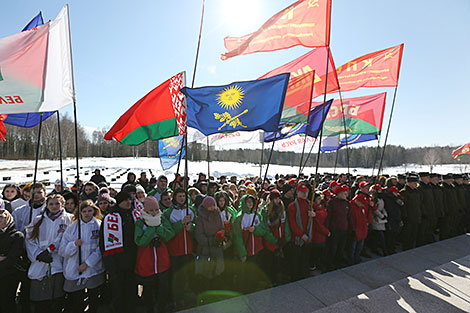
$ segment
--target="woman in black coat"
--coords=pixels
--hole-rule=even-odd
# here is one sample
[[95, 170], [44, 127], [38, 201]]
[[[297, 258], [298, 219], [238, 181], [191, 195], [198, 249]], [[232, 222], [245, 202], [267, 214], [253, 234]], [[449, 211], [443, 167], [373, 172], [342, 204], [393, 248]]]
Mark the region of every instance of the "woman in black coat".
[[0, 290], [0, 294], [2, 299], [0, 302], [0, 313], [12, 312], [16, 312], [15, 301], [16, 292], [20, 278], [20, 273], [15, 267], [20, 259], [24, 249], [24, 237], [22, 233], [16, 230], [11, 214], [6, 209], [0, 209]]

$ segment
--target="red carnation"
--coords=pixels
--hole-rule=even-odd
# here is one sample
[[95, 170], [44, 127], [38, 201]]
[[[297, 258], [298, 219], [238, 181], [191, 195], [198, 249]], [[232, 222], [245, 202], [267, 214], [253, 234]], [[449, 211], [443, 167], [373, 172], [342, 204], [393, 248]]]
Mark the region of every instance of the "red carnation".
[[224, 242], [226, 241], [226, 237], [224, 235], [222, 231], [218, 231], [220, 232], [217, 232], [216, 237], [216, 241], [219, 242]]

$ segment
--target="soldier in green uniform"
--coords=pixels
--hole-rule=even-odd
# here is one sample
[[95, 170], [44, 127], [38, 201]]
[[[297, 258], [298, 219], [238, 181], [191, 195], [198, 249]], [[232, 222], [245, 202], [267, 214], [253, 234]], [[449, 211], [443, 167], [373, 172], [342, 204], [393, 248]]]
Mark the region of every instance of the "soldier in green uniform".
[[452, 237], [456, 235], [456, 226], [459, 221], [458, 214], [459, 216], [459, 205], [456, 191], [453, 184], [453, 174], [447, 174], [443, 176], [443, 183], [442, 183], [444, 199], [444, 207], [445, 215], [443, 219], [441, 233], [441, 239], [447, 239]]
[[421, 192], [417, 189], [418, 185], [418, 177], [415, 175], [409, 175], [407, 178], [407, 185], [400, 191], [404, 204], [402, 213], [402, 217], [404, 225], [402, 232], [403, 244], [404, 251], [405, 250], [411, 249], [416, 247], [418, 233], [419, 227], [421, 223], [422, 218], [422, 214], [421, 210], [422, 206]]
[[436, 226], [439, 231], [439, 239], [441, 239], [442, 233], [442, 222], [445, 215], [444, 206], [444, 197], [443, 188], [440, 184], [441, 179], [441, 175], [432, 173], [430, 175], [431, 183], [431, 187], [433, 194], [434, 204], [436, 215]]
[[419, 173], [420, 180], [419, 184], [418, 189], [421, 193], [422, 203], [421, 210], [422, 216], [422, 220], [419, 231], [418, 238], [418, 245], [423, 245], [428, 244], [434, 242], [433, 232], [436, 228], [437, 220], [437, 216], [434, 199], [433, 192], [430, 175], [427, 171]]

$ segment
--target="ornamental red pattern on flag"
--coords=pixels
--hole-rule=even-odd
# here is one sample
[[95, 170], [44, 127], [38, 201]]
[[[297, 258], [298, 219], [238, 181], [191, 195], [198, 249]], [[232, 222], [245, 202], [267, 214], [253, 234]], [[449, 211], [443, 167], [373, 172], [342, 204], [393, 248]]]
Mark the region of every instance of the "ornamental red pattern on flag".
[[[325, 92], [326, 73], [328, 49], [327, 47], [322, 47], [313, 50], [292, 61], [273, 70], [263, 75], [259, 79], [271, 77], [283, 73], [290, 72], [291, 74], [289, 85], [297, 77], [308, 72], [315, 71], [315, 76], [313, 98], [324, 94]], [[335, 66], [330, 49], [328, 69], [328, 76], [327, 93], [335, 92], [339, 90], [339, 84], [335, 69]], [[288, 101], [287, 95], [285, 102]], [[309, 84], [308, 88], [310, 88]]]
[[468, 143], [456, 149], [452, 152], [452, 157], [456, 160], [460, 160], [461, 156], [465, 154], [470, 154], [470, 143]]
[[4, 121], [8, 115], [7, 114], [3, 114], [1, 115], [0, 116], [0, 139], [3, 139], [1, 140], [6, 141], [6, 128], [4, 122]]
[[396, 87], [398, 83], [402, 55], [404, 44], [402, 44], [397, 46], [368, 54], [355, 59], [337, 68], [337, 76], [340, 88], [343, 92], [357, 89], [363, 87]]
[[259, 52], [272, 51], [289, 48], [294, 46], [301, 45], [308, 47], [329, 46], [330, 28], [331, 0], [300, 0], [274, 15], [255, 32], [241, 37], [226, 37], [224, 40], [225, 47], [228, 51], [220, 57], [225, 60], [234, 56]]

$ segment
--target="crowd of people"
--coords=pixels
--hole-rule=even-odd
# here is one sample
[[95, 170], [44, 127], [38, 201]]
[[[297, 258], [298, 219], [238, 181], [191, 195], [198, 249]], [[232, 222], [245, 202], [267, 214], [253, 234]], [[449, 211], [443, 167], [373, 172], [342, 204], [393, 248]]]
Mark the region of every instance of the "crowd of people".
[[135, 312], [138, 305], [148, 312], [168, 312], [202, 303], [205, 299], [201, 295], [208, 291], [222, 290], [243, 294], [308, 277], [313, 274], [330, 271], [361, 262], [361, 257], [384, 256], [462, 234], [470, 230], [470, 184], [467, 175], [444, 175], [425, 173], [374, 177], [326, 174], [316, 177], [277, 174], [272, 180], [256, 177], [208, 177], [202, 172], [194, 182], [177, 175], [171, 183], [164, 175], [148, 179], [144, 171], [138, 179], [131, 171], [119, 191], [109, 185], [97, 169], [89, 182], [76, 184], [70, 189], [58, 179], [49, 195], [43, 183], [21, 185], [9, 184], [3, 188], [0, 212], [0, 291], [0, 312], [96, 312], [103, 307], [112, 312]]

